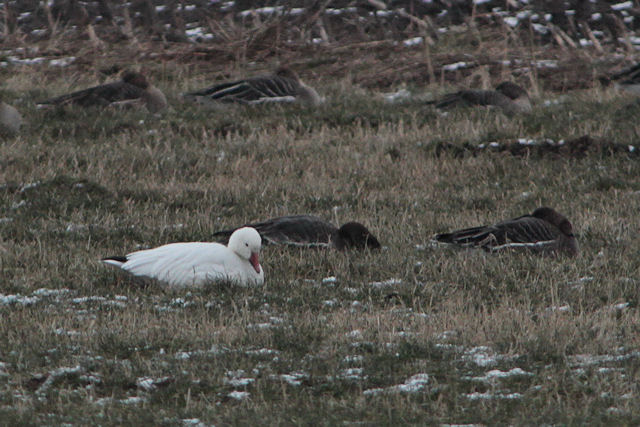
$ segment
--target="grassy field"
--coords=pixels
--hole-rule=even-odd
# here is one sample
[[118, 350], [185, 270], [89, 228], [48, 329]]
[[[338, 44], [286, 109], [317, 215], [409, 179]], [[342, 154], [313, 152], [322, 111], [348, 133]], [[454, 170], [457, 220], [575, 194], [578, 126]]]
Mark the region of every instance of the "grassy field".
[[[614, 152], [609, 145], [640, 146], [639, 104], [612, 91], [596, 89], [563, 94], [540, 91], [531, 115], [508, 117], [495, 110], [464, 110], [441, 114], [418, 102], [392, 106], [347, 78], [310, 80], [329, 101], [316, 110], [290, 106], [206, 110], [179, 101], [178, 93], [203, 84], [202, 76], [185, 64], [160, 69], [146, 64], [174, 107], [159, 117], [140, 111], [35, 110], [33, 101], [69, 90], [72, 82], [62, 74], [39, 83], [39, 70], [6, 78], [6, 94], [31, 122], [20, 136], [0, 141], [0, 424], [92, 425], [363, 424], [639, 424], [640, 338], [639, 292], [640, 164], [634, 153]], [[385, 246], [381, 252], [353, 253], [264, 247], [262, 257], [267, 283], [259, 290], [216, 286], [196, 291], [168, 292], [157, 286], [145, 287], [99, 262], [99, 258], [176, 241], [206, 241], [215, 230], [294, 212], [315, 214], [339, 223], [354, 220], [365, 223]], [[575, 259], [460, 251], [430, 245], [432, 234], [525, 214], [542, 205], [554, 207], [571, 219], [583, 252]], [[480, 144], [511, 144], [520, 139], [568, 141], [587, 135], [592, 144], [587, 150], [533, 151], [516, 155], [494, 149], [474, 149]], [[436, 93], [447, 89], [435, 85], [415, 90]], [[75, 85], [96, 83], [86, 74]]]

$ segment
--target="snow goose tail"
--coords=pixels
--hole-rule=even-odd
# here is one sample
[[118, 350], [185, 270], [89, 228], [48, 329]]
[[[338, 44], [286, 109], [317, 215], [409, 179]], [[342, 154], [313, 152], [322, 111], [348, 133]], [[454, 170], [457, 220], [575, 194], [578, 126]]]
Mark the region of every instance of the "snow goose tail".
[[121, 80], [105, 84], [92, 87], [38, 102], [38, 107], [57, 106], [67, 105], [71, 104], [86, 108], [91, 107], [104, 107], [112, 105], [126, 105], [139, 103], [144, 104], [149, 111], [153, 113], [159, 112], [167, 107], [167, 101], [165, 95], [157, 88], [151, 85], [145, 76], [139, 72], [127, 71], [123, 73]]
[[[339, 229], [332, 224], [316, 216], [308, 215], [292, 215], [273, 218], [260, 222], [248, 224], [246, 226], [255, 228], [260, 234], [266, 243], [304, 247], [321, 247], [334, 248], [339, 250], [350, 249], [380, 249], [380, 244], [374, 235], [362, 224], [351, 222], [343, 225]], [[236, 229], [229, 229], [214, 233], [214, 236], [224, 241]]]
[[234, 103], [247, 104], [258, 104], [276, 102], [297, 102], [312, 106], [316, 106], [322, 103], [322, 99], [314, 89], [301, 81], [296, 73], [287, 67], [281, 67], [273, 74], [226, 82], [200, 90], [183, 94], [183, 98], [194, 100], [204, 104]]
[[573, 233], [572, 225], [567, 218], [551, 208], [541, 206], [532, 213], [497, 223], [493, 225], [474, 227], [435, 235], [434, 240], [438, 242], [456, 245], [462, 247], [472, 247], [481, 248], [493, 252], [508, 249], [528, 249], [535, 252], [548, 253], [561, 253], [570, 256], [578, 255], [579, 250], [577, 241]]
[[126, 255], [104, 258], [102, 262], [118, 267], [135, 276], [150, 278], [166, 284], [170, 288], [178, 289], [189, 287], [199, 287], [211, 282], [228, 281], [243, 287], [252, 286], [261, 286], [264, 282], [264, 272], [259, 261], [259, 255], [261, 247], [261, 239], [259, 233], [253, 228], [245, 227], [234, 231], [231, 235], [227, 246], [218, 243], [200, 242], [173, 243], [150, 249], [137, 251]]

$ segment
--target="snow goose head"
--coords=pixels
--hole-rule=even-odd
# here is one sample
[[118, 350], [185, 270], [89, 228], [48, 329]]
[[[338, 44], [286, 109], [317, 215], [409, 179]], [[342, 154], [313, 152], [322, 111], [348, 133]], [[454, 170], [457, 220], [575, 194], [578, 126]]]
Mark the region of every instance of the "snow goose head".
[[228, 244], [228, 248], [235, 253], [241, 258], [248, 261], [253, 267], [257, 274], [261, 274], [262, 268], [259, 262], [259, 255], [261, 248], [261, 236], [253, 227], [244, 227], [238, 229], [231, 234]]

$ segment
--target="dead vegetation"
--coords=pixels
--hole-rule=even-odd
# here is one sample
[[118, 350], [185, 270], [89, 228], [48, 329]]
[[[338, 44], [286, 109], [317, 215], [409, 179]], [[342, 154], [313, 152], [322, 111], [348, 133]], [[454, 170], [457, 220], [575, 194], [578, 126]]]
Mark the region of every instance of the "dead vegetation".
[[[430, 28], [401, 16], [422, 34], [379, 25], [381, 33], [355, 33], [350, 41], [335, 37], [339, 30], [325, 22], [328, 44], [309, 45], [300, 42], [318, 28], [302, 20], [293, 46], [275, 18], [247, 17], [254, 32], [242, 33], [238, 22], [208, 22], [225, 40], [195, 44], [156, 39], [164, 21], [152, 17], [148, 32], [131, 4], [128, 25], [122, 8], [93, 30], [104, 45], [70, 43], [90, 38], [50, 10], [56, 37], [5, 31], [5, 48], [16, 39], [25, 50], [7, 53], [2, 91], [30, 122], [19, 136], [0, 141], [0, 417], [5, 424], [139, 424], [168, 425], [396, 423], [407, 424], [637, 424], [638, 405], [638, 281], [639, 175], [637, 103], [595, 83], [608, 64], [629, 61], [615, 56], [626, 48], [599, 38], [603, 53], [595, 47], [571, 47], [565, 37], [529, 41], [501, 23], [476, 8], [473, 22], [463, 18], [464, 30], [432, 37]], [[223, 286], [173, 293], [137, 282], [97, 263], [101, 257], [169, 242], [207, 240], [214, 231], [252, 221], [294, 213], [316, 214], [336, 223], [355, 220], [365, 223], [384, 245], [383, 251], [358, 253], [269, 247], [263, 251], [266, 285], [259, 290]], [[434, 233], [515, 217], [543, 205], [555, 207], [572, 220], [582, 253], [575, 259], [449, 250], [428, 244]], [[179, 93], [213, 80], [268, 70], [278, 61], [289, 62], [329, 101], [315, 110], [291, 105], [207, 110], [179, 101]], [[168, 98], [173, 110], [156, 116], [137, 110], [36, 110], [33, 102], [82, 84], [99, 82], [130, 64], [146, 69]], [[443, 114], [419, 102], [458, 86], [489, 87], [504, 79], [518, 81], [531, 90], [535, 105], [532, 114], [507, 116], [493, 109], [463, 109]], [[404, 88], [419, 98], [396, 104], [385, 103], [380, 93]], [[435, 42], [400, 48], [392, 42], [424, 34]], [[121, 40], [107, 38], [100, 25], [118, 25], [124, 34]], [[55, 68], [48, 60], [76, 56], [67, 67]], [[43, 62], [18, 63], [9, 58], [43, 58]], [[567, 27], [557, 24], [571, 41], [579, 36]], [[541, 60], [554, 60], [555, 67], [533, 67]], [[428, 23], [414, 8], [404, 11]], [[469, 66], [444, 69], [457, 61]]]

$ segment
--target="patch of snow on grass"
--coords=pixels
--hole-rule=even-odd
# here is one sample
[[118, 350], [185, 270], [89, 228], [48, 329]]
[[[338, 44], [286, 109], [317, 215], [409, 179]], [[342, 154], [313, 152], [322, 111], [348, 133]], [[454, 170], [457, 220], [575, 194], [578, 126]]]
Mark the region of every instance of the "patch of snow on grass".
[[0, 294], [0, 305], [5, 305], [18, 304], [26, 306], [36, 304], [40, 299], [37, 297], [23, 296], [19, 294], [9, 295]]
[[255, 378], [245, 377], [244, 378], [245, 372], [244, 370], [238, 370], [234, 371], [229, 371], [225, 372], [226, 378], [224, 378], [224, 383], [230, 385], [234, 387], [245, 387], [255, 382]]
[[454, 71], [462, 68], [466, 68], [470, 65], [466, 62], [455, 62], [457, 63], [448, 64], [443, 66], [442, 69], [445, 71]]
[[345, 334], [347, 337], [355, 339], [361, 339], [362, 337], [362, 332], [359, 330], [353, 330]]
[[516, 17], [506, 17], [502, 20], [510, 27], [512, 27], [512, 28], [517, 26], [519, 22], [519, 19]]
[[247, 350], [244, 354], [251, 355], [268, 356], [272, 355], [276, 355], [280, 353], [278, 350], [265, 348], [260, 348], [262, 349], [254, 350]]
[[45, 297], [62, 295], [71, 292], [70, 289], [65, 288], [57, 289], [40, 288], [34, 291], [33, 291], [31, 295], [34, 296]]
[[338, 375], [338, 378], [342, 379], [353, 380], [363, 380], [367, 378], [365, 375], [363, 378], [363, 375], [364, 369], [360, 368], [350, 368], [342, 370]]
[[58, 379], [69, 376], [75, 376], [85, 371], [78, 365], [74, 367], [62, 367], [54, 370], [50, 372], [47, 378], [40, 386], [36, 391], [36, 395], [44, 395]]
[[189, 39], [193, 41], [200, 40], [213, 40], [215, 36], [211, 33], [206, 32], [206, 29], [202, 27], [198, 27], [194, 28], [185, 30], [185, 34]]
[[532, 65], [533, 65], [538, 68], [558, 68], [558, 61], [556, 60], [536, 60], [538, 61], [533, 61]]
[[52, 67], [66, 67], [68, 66], [76, 60], [76, 57], [72, 56], [63, 58], [55, 59], [51, 59], [49, 62], [49, 66]]
[[241, 401], [244, 400], [248, 399], [250, 397], [250, 393], [245, 391], [233, 391], [226, 395], [230, 398]]
[[344, 357], [343, 361], [346, 363], [361, 363], [364, 359], [365, 358], [361, 355], [348, 355]]
[[111, 404], [118, 403], [124, 405], [134, 405], [146, 402], [145, 398], [137, 396], [133, 396], [123, 399], [114, 399], [110, 397], [102, 398], [95, 401], [95, 404], [102, 406], [113, 405]]
[[557, 306], [552, 306], [546, 309], [546, 311], [553, 312], [557, 312], [562, 313], [571, 312], [571, 308], [570, 305], [566, 304], [567, 305]]
[[389, 287], [397, 285], [402, 284], [402, 280], [397, 278], [392, 278], [384, 281], [380, 281], [370, 282], [369, 285], [370, 286], [377, 289]]
[[627, 360], [632, 359], [640, 358], [640, 351], [633, 351], [627, 354], [615, 355], [595, 355], [583, 354], [579, 355], [569, 356], [569, 365], [575, 367], [575, 366], [582, 367], [592, 366], [601, 364], [606, 363], [619, 362]]
[[273, 380], [281, 380], [287, 383], [292, 386], [299, 386], [302, 384], [302, 380], [307, 378], [308, 376], [306, 373], [298, 371], [299, 372], [292, 372], [288, 374], [272, 375], [269, 378]]
[[483, 346], [478, 346], [480, 347], [475, 347], [465, 352], [464, 358], [472, 362], [481, 367], [485, 367], [492, 366], [497, 364], [497, 358], [493, 355], [489, 353], [493, 353], [489, 347]]
[[397, 102], [406, 100], [410, 98], [411, 94], [408, 90], [403, 88], [395, 92], [387, 93], [382, 94], [383, 97], [386, 103], [395, 103]]
[[425, 373], [418, 373], [407, 379], [404, 383], [397, 385], [392, 386], [382, 389], [383, 388], [369, 389], [364, 391], [363, 394], [366, 395], [375, 395], [383, 393], [416, 393], [423, 390], [429, 381], [429, 375]]
[[407, 39], [402, 42], [404, 46], [410, 47], [422, 44], [424, 42], [424, 38], [420, 36], [416, 37], [415, 37], [408, 39]]
[[471, 400], [477, 400], [504, 399], [509, 400], [518, 399], [522, 398], [522, 394], [518, 393], [511, 393], [507, 394], [497, 393], [492, 393], [488, 391], [484, 393], [476, 392], [468, 394], [464, 394], [464, 396]]
[[622, 10], [631, 9], [633, 6], [633, 2], [631, 1], [627, 1], [615, 4], [614, 4], [610, 6], [612, 10], [620, 11]]
[[533, 376], [533, 374], [524, 370], [520, 368], [514, 368], [508, 371], [492, 370], [487, 372], [484, 376], [475, 377], [469, 378], [474, 381], [487, 382], [494, 382], [495, 380], [517, 376]]

